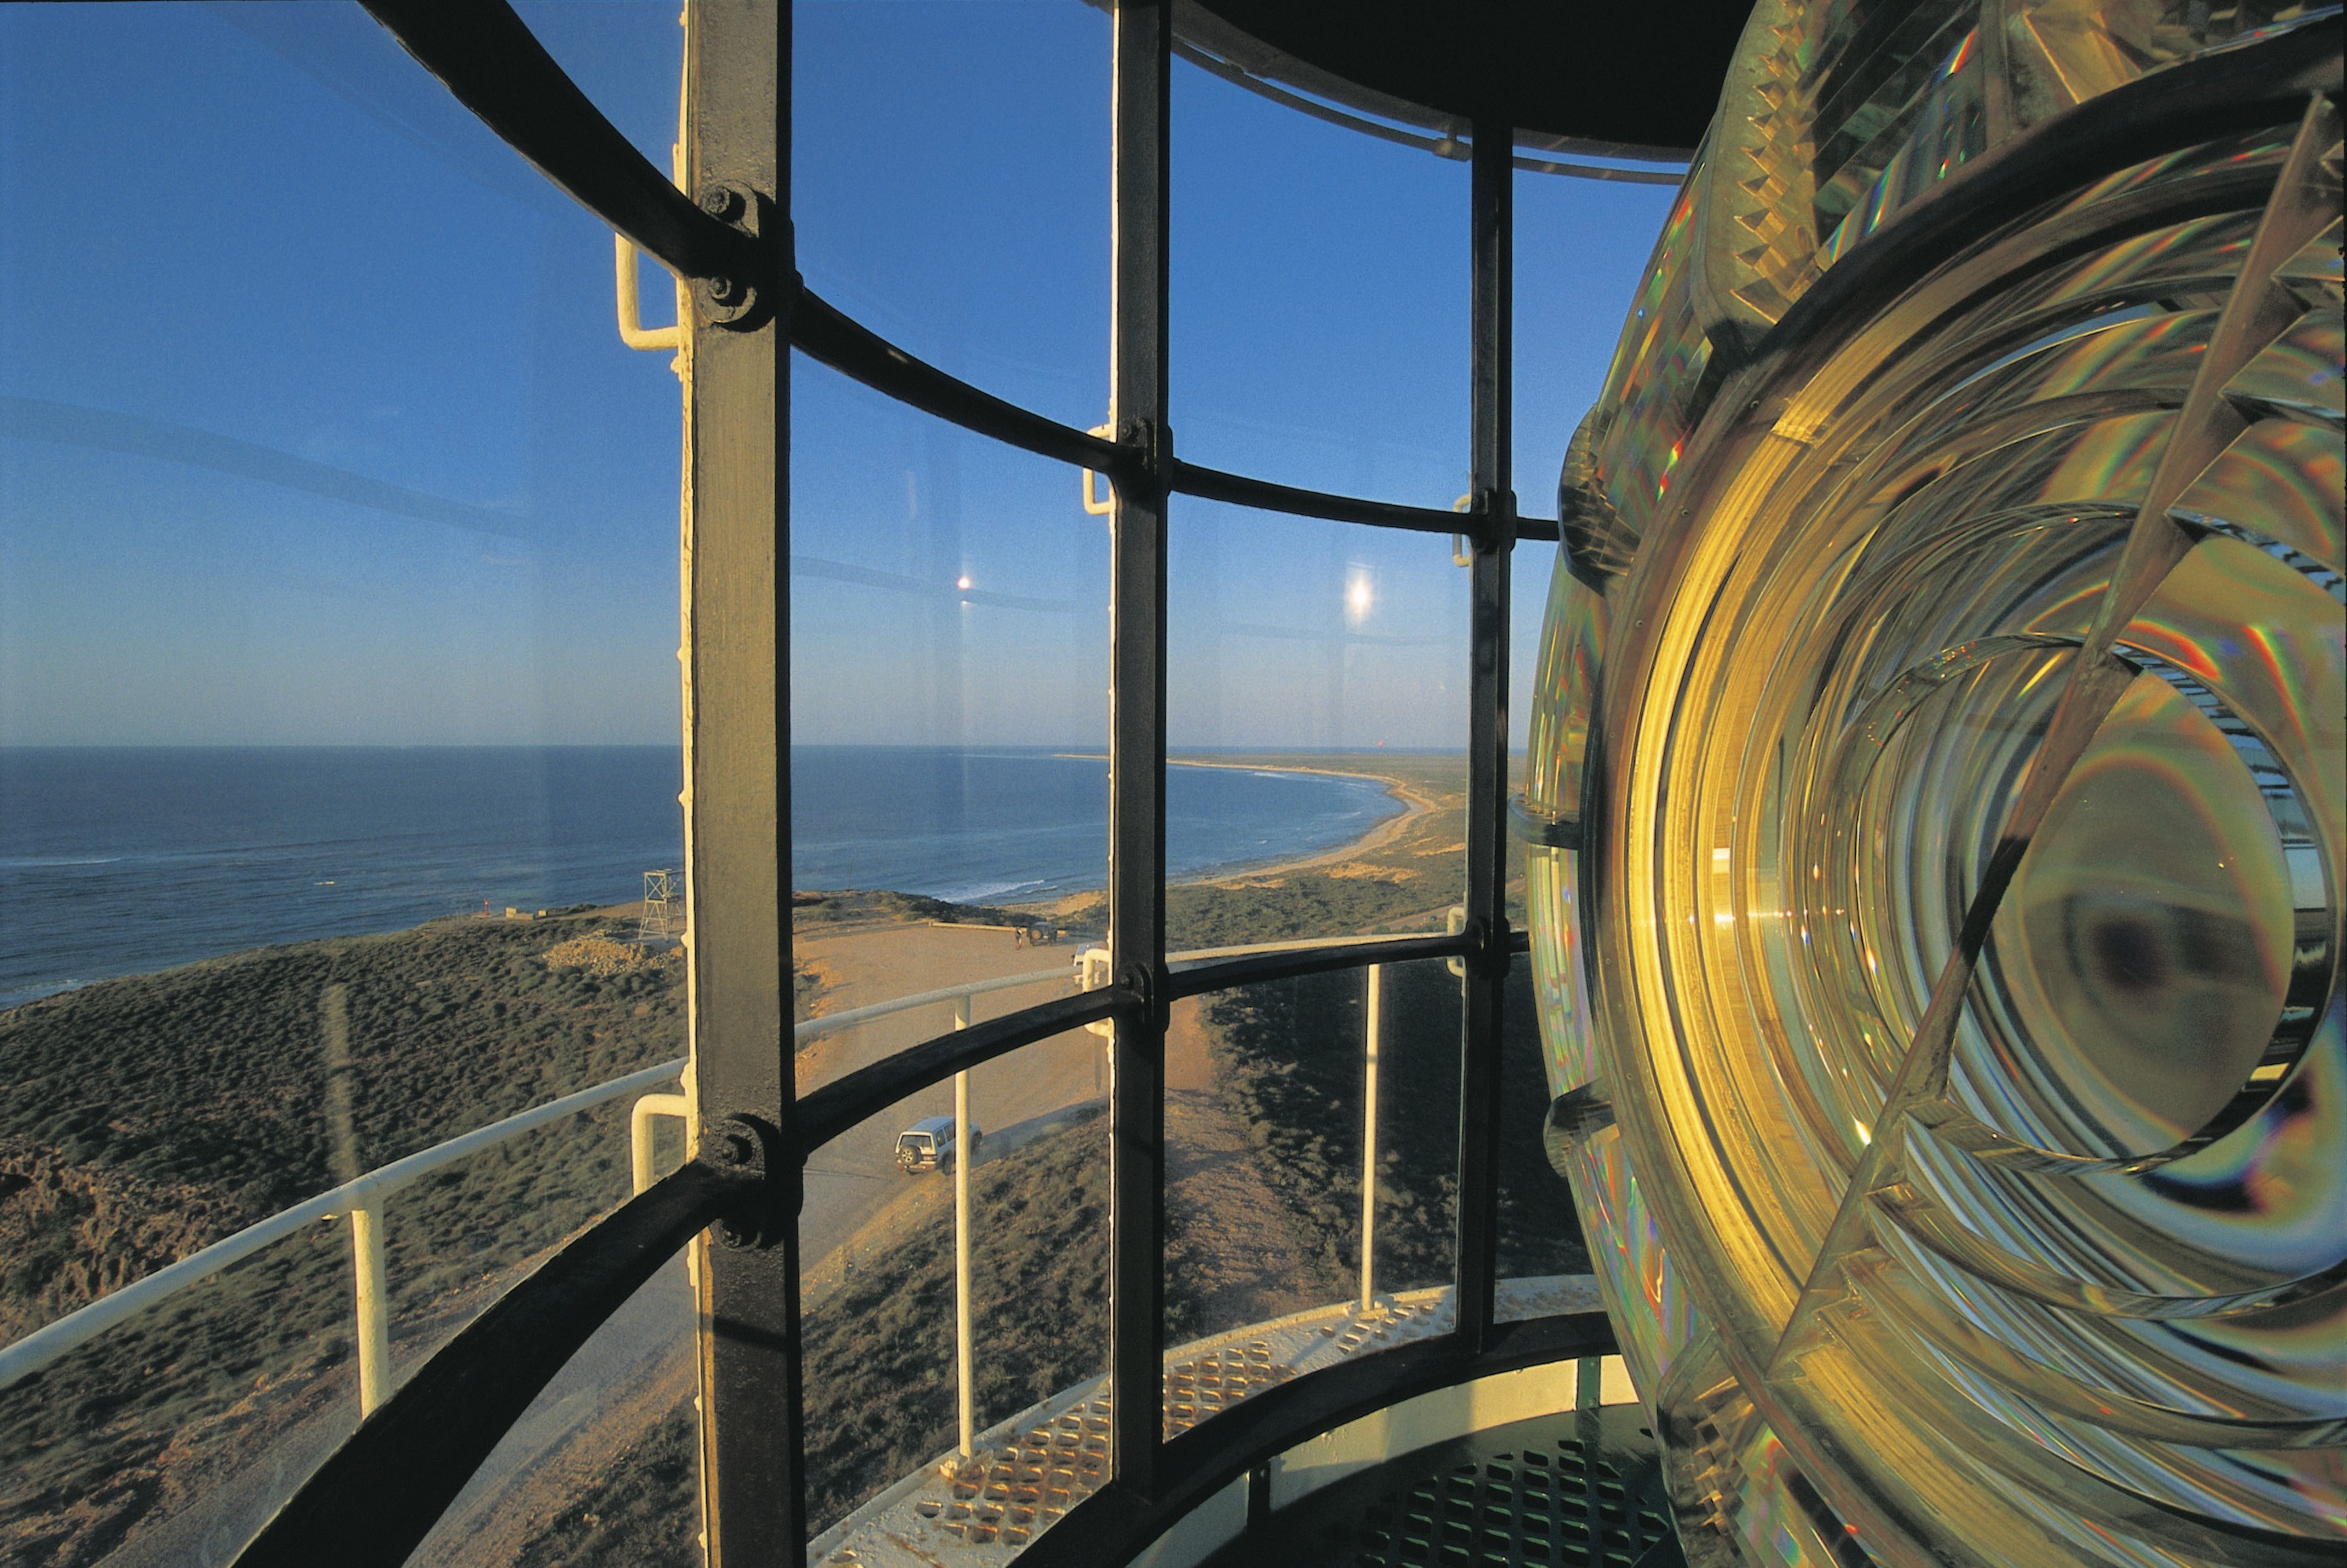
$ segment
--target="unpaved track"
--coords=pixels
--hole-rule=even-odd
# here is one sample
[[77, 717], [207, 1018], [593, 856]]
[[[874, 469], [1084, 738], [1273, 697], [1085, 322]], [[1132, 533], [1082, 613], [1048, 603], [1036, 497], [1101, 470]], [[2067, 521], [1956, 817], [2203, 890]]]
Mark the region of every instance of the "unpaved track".
[[1217, 1097], [1201, 999], [1184, 998], [1171, 1008], [1166, 1043], [1165, 1167], [1167, 1217], [1182, 1237], [1175, 1264], [1184, 1276], [1168, 1284], [1194, 1304], [1192, 1338], [1328, 1304], [1348, 1295], [1348, 1285], [1322, 1258], [1307, 1251], [1293, 1215], [1263, 1175], [1258, 1151], [1244, 1125]]
[[[1008, 930], [891, 925], [835, 935], [803, 936], [794, 945], [797, 958], [820, 965], [833, 981], [817, 1001], [820, 1011], [829, 1013], [979, 979], [1052, 970], [1048, 981], [975, 998], [973, 1021], [998, 1016], [1071, 992], [1076, 944], [1033, 948], [1015, 946]], [[811, 1153], [800, 1230], [802, 1264], [811, 1273], [867, 1223], [910, 1180], [940, 1180], [938, 1176], [906, 1177], [894, 1164], [897, 1134], [920, 1117], [953, 1112], [951, 1081], [920, 1091]], [[1101, 1039], [1080, 1030], [982, 1064], [971, 1071], [970, 1114], [986, 1133], [979, 1163], [1016, 1144], [1022, 1132], [1052, 1113], [1101, 1097], [1106, 1090]], [[952, 1029], [953, 1009], [938, 1004], [901, 1012], [821, 1038], [797, 1054], [799, 1094]]]

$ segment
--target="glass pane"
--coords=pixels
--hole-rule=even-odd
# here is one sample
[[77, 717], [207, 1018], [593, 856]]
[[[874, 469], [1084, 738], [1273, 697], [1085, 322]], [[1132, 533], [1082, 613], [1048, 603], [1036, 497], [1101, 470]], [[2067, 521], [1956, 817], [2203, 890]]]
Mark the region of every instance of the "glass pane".
[[[251, 1461], [255, 1450], [304, 1474], [358, 1426], [357, 1371], [352, 1362], [348, 1228], [312, 1225], [194, 1289], [180, 1291], [12, 1386], [0, 1402], [0, 1540], [13, 1559], [80, 1564], [150, 1550], [152, 1562], [193, 1561], [190, 1548], [214, 1537], [241, 1545], [291, 1490]], [[11, 1341], [35, 1326], [46, 1302], [71, 1298], [60, 1276], [79, 1264], [49, 1216], [92, 1217], [97, 1203], [83, 1171], [55, 1159], [8, 1173], [31, 1184], [11, 1184], [11, 1229], [32, 1219], [31, 1236], [7, 1248]], [[149, 1234], [169, 1225], [168, 1214], [140, 1214]]]
[[1497, 1271], [1501, 1283], [1494, 1311], [1501, 1320], [1600, 1309], [1571, 1188], [1550, 1162], [1542, 1136], [1550, 1094], [1535, 1002], [1535, 983], [1529, 958], [1519, 956], [1512, 966], [1508, 981], [1501, 1045], [1501, 1103], [1498, 1146], [1499, 1222], [1496, 1235]]
[[1106, 10], [1071, 0], [1011, 5], [815, 3], [793, 7], [793, 203], [798, 263], [814, 292], [917, 356], [1020, 405], [1081, 429], [1106, 419], [1109, 308], [1110, 22]]
[[1269, 101], [1177, 58], [1173, 77], [1171, 401], [1181, 456], [1193, 462], [1317, 489], [1445, 508], [1469, 488], [1469, 173], [1466, 166], [1337, 127]]
[[[1513, 406], [1513, 474], [1521, 511], [1527, 517], [1555, 518], [1563, 463], [1573, 435], [1601, 393], [1626, 312], [1630, 312], [1649, 252], [1676, 195], [1676, 188], [1593, 180], [1521, 171], [1514, 178]], [[1515, 549], [1512, 591], [1511, 746], [1522, 747], [1528, 733], [1540, 636], [1559, 547], [1527, 541]]]
[[595, 1332], [528, 1409], [409, 1560], [414, 1568], [466, 1568], [491, 1563], [528, 1568], [639, 1563], [647, 1568], [701, 1568], [694, 1302], [682, 1259], [669, 1263]]
[[[888, 1540], [1020, 1547], [1107, 1479], [1108, 1224], [1107, 1123], [1092, 1071], [1103, 1040], [1081, 1030], [983, 1064], [969, 1073], [967, 1121], [958, 1123], [952, 1081], [925, 1090], [813, 1152], [801, 1225], [806, 1463], [813, 1562]], [[969, 1201], [970, 1444], [962, 1450], [957, 1329], [957, 1203], [966, 1178]]]
[[[629, 354], [611, 332], [610, 234], [495, 140], [357, 7], [9, 7], [0, 26], [0, 1353], [143, 1280], [160, 1300], [51, 1361], [65, 1327], [13, 1358], [0, 1450], [0, 1553], [55, 1562], [224, 1560], [358, 1420], [362, 1363], [378, 1397], [538, 1259], [631, 1190], [627, 1109], [686, 1048], [675, 899], [645, 910], [646, 872], [681, 865], [675, 584], [677, 388], [665, 360]], [[682, 45], [672, 5], [625, 6], [565, 17], [560, 48], [630, 128], [672, 125]], [[642, 1079], [391, 1190], [175, 1289], [162, 1271], [298, 1204], [477, 1128], [641, 1072]], [[381, 1337], [354, 1309], [354, 1271], [381, 1257]]]
[[[1080, 950], [1105, 935], [1097, 907], [1107, 878], [1107, 527], [1082, 510], [1079, 474], [901, 406], [803, 358], [794, 368], [791, 645], [794, 920], [803, 1020], [970, 981], [1040, 974], [1058, 985]], [[815, 1043], [818, 1030], [802, 1030], [815, 1082], [951, 1025], [934, 1008]], [[982, 1011], [1025, 1005], [1054, 993], [1026, 988], [980, 995]]]
[[1378, 1111], [1378, 1212], [1374, 1225], [1375, 1295], [1404, 1297], [1453, 1283], [1462, 990], [1460, 978], [1445, 960], [1380, 966], [1381, 983]]
[[[1676, 187], [1592, 180], [1520, 171], [1514, 178], [1513, 467], [1521, 507], [1526, 515], [1554, 518], [1559, 476], [1570, 438], [1600, 394], [1651, 251], [1677, 193]], [[1535, 579], [1544, 592], [1546, 575], [1519, 571]], [[1540, 607], [1530, 606], [1535, 626]]]
[[1175, 501], [1169, 566], [1168, 731], [1174, 765], [1168, 776], [1169, 947], [1181, 951], [1305, 938], [1440, 928], [1463, 893], [1467, 574], [1451, 567], [1444, 538], [1269, 514], [1184, 498]]
[[608, 119], [659, 170], [671, 173], [679, 136], [679, 95], [682, 65], [683, 7], [672, 0], [515, 0], [515, 9], [538, 40]]
[[[1269, 982], [1178, 1001], [1172, 1009], [1166, 1056], [1165, 1433], [1170, 1437], [1262, 1389], [1358, 1352], [1405, 1341], [1448, 1326], [1455, 1204], [1459, 989], [1444, 964], [1421, 961]], [[1363, 1173], [1375, 1163], [1374, 1204], [1363, 1204]], [[1374, 1266], [1363, 1267], [1364, 1225]]]

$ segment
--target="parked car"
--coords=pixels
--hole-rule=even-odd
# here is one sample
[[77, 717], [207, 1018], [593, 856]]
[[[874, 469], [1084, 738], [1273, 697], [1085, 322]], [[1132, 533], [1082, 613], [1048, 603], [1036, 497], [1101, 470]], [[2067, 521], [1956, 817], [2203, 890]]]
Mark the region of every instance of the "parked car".
[[[900, 1169], [908, 1174], [949, 1168], [956, 1157], [955, 1122], [950, 1114], [924, 1118], [899, 1134], [895, 1153]], [[982, 1131], [974, 1121], [968, 1129], [973, 1157], [982, 1143]]]

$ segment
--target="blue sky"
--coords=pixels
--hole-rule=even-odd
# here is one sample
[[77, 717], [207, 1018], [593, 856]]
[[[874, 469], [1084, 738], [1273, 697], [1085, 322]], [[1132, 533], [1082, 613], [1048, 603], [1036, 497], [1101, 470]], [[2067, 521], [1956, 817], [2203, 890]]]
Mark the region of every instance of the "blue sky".
[[[661, 742], [675, 737], [677, 389], [663, 355], [626, 351], [612, 330], [609, 233], [478, 127], [354, 5], [0, 7], [0, 743]], [[817, 291], [914, 351], [1053, 417], [1087, 425], [1106, 416], [1108, 19], [1078, 0], [803, 5], [798, 8], [794, 184], [802, 267]], [[1466, 488], [1467, 168], [1299, 117], [1184, 66], [1175, 90], [1173, 428], [1186, 456], [1282, 480], [1442, 507]], [[794, 717], [801, 741], [1097, 745], [1105, 730], [1107, 534], [1066, 469], [943, 426], [802, 361], [794, 379]], [[1171, 733], [1176, 746], [1454, 745], [1464, 743], [1465, 579], [1443, 541], [1176, 501], [1172, 569]], [[1517, 486], [1527, 510], [1547, 514], [1564, 440], [1594, 394], [1669, 191], [1519, 176]], [[672, 0], [521, 6], [525, 18], [614, 121], [665, 168], [682, 43]], [[1527, 679], [1553, 549], [1521, 551], [1517, 671]], [[648, 268], [647, 316], [661, 320], [665, 292]]]

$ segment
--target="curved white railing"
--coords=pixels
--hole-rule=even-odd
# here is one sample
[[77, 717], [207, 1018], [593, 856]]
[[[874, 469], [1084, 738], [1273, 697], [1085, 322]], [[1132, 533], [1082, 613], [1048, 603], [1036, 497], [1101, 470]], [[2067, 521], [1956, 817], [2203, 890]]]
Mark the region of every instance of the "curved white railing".
[[[689, 1062], [680, 1057], [559, 1099], [402, 1158], [279, 1213], [134, 1282], [0, 1349], [0, 1390], [29, 1377], [125, 1319], [296, 1233], [307, 1225], [347, 1214], [351, 1220], [362, 1414], [371, 1413], [390, 1392], [382, 1208], [386, 1197], [427, 1174], [565, 1116], [679, 1079]], [[1104, 948], [1079, 949], [1062, 968], [963, 983], [817, 1017], [794, 1025], [794, 1045], [890, 1015], [930, 1005], [955, 1004], [958, 1027], [968, 1025], [972, 997], [1059, 980], [1090, 989], [1107, 981]], [[689, 1098], [680, 1094], [644, 1094], [630, 1112], [631, 1163], [636, 1191], [650, 1184], [651, 1169], [651, 1120], [657, 1116], [689, 1117]], [[1390, 939], [1367, 936], [1354, 938], [1306, 938], [1167, 954], [1170, 964]], [[1374, 1074], [1378, 1013], [1372, 1002], [1366, 1044]], [[1370, 1300], [1373, 1285], [1365, 1264], [1360, 1299]], [[1368, 1117], [1375, 1128], [1374, 1075]], [[1372, 966], [1372, 988], [1381, 966]]]
[[[313, 1223], [348, 1213], [354, 1218], [354, 1251], [358, 1258], [362, 1317], [382, 1302], [380, 1204], [391, 1194], [459, 1160], [561, 1118], [680, 1077], [688, 1063], [682, 1057], [553, 1101], [394, 1162], [267, 1218], [41, 1328], [0, 1350], [0, 1389], [47, 1366], [121, 1320], [212, 1276]], [[366, 1369], [375, 1325], [362, 1323], [363, 1406], [371, 1411], [384, 1391], [376, 1361], [375, 1399], [366, 1399]]]

